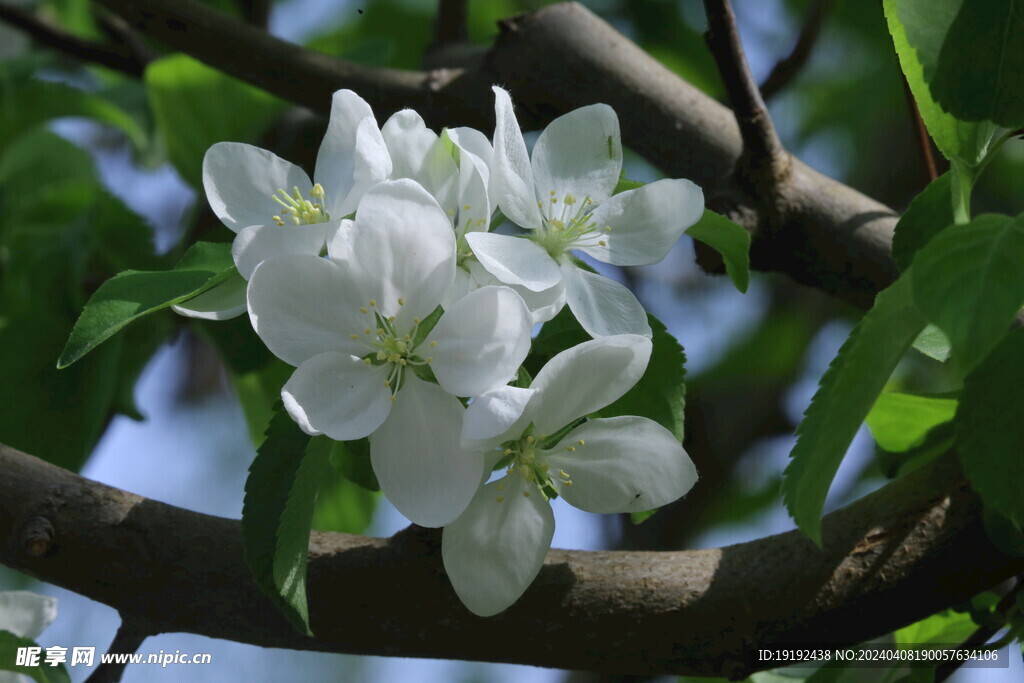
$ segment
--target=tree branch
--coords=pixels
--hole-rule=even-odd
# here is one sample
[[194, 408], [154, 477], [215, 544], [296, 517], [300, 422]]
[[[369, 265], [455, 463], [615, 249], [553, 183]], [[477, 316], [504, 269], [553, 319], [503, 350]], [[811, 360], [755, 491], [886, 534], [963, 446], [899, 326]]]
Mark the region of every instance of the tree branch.
[[796, 43], [790, 54], [777, 62], [759, 88], [764, 100], [769, 100], [790, 84], [805, 66], [819, 37], [826, 18], [831, 8], [833, 0], [815, 0], [808, 11]]
[[121, 44], [102, 44], [86, 40], [43, 21], [31, 12], [7, 5], [0, 5], [0, 20], [24, 31], [39, 43], [86, 62], [98, 64], [124, 73], [134, 77], [141, 76], [145, 68], [145, 63], [139, 60], [129, 46]]
[[788, 157], [776, 133], [766, 106], [746, 60], [730, 0], [703, 0], [709, 27], [705, 38], [715, 60], [737, 120], [743, 144], [743, 155], [737, 167], [739, 173], [748, 175], [757, 187], [763, 185], [769, 192], [788, 176]]
[[563, 3], [502, 22], [499, 38], [484, 58], [464, 68], [418, 72], [379, 69], [352, 64], [290, 44], [190, 0], [97, 0], [146, 34], [215, 67], [295, 103], [326, 113], [335, 88], [352, 88], [370, 102], [380, 120], [401, 107], [414, 107], [432, 127], [468, 125], [489, 131], [493, 125], [493, 83], [510, 88], [525, 126], [538, 126], [571, 109], [602, 101], [618, 111], [625, 143], [672, 177], [687, 177], [703, 187], [712, 208], [728, 214], [753, 232], [752, 265], [755, 269], [786, 272], [801, 283], [818, 287], [864, 309], [873, 305], [874, 296], [899, 274], [889, 254], [896, 212], [816, 172], [794, 159], [790, 176], [772, 200], [771, 210], [765, 210], [763, 200], [736, 186], [732, 173], [743, 147], [738, 127], [730, 111], [675, 75], [588, 10], [575, 3]]
[[[388, 540], [315, 532], [311, 538], [308, 589], [313, 640], [297, 633], [257, 588], [244, 564], [238, 522], [184, 510], [99, 484], [0, 445], [0, 562], [143, 619], [156, 632], [189, 632], [263, 646], [366, 654], [467, 659], [618, 672], [741, 676], [767, 665], [754, 662], [756, 648], [771, 644], [804, 643], [850, 645], [887, 632], [953, 604], [1024, 570], [1024, 558], [1010, 558], [986, 541], [978, 498], [966, 489], [954, 459], [947, 458], [928, 465], [826, 518], [823, 550], [795, 531], [723, 549], [660, 553], [551, 551], [538, 579], [517, 605], [495, 618], [475, 618], [457, 600], [442, 570], [438, 532], [413, 527]], [[41, 556], [27, 551], [23, 530], [44, 518], [53, 528], [53, 543]]]
[[468, 0], [438, 0], [438, 8], [435, 26], [435, 34], [432, 49], [451, 43], [458, 43], [468, 40]]

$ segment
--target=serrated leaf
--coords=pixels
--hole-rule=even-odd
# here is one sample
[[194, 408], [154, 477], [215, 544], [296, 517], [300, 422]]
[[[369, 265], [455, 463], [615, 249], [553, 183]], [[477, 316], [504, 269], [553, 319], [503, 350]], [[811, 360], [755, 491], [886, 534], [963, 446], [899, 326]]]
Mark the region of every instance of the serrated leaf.
[[138, 318], [186, 300], [224, 280], [235, 271], [229, 244], [200, 242], [192, 245], [172, 271], [124, 271], [104, 282], [91, 297], [77, 321], [57, 364], [58, 368], [66, 368], [101, 343]]
[[1024, 331], [1017, 329], [1012, 332], [966, 377], [956, 418], [956, 446], [966, 477], [985, 504], [1011, 520], [1019, 528], [1024, 528], [1024, 498], [1021, 494], [1021, 483], [1024, 479], [1024, 405]]
[[894, 392], [889, 392], [879, 396], [865, 420], [879, 446], [889, 452], [900, 453], [923, 444], [928, 433], [935, 427], [953, 419], [957, 408], [957, 403], [955, 399], [920, 396]]
[[317, 500], [312, 525], [318, 530], [352, 534], [364, 534], [371, 523], [374, 512], [381, 495], [378, 491], [370, 490], [355, 483], [338, 471], [327, 467]]
[[40, 665], [32, 667], [16, 665], [18, 648], [33, 647], [40, 647], [32, 639], [20, 637], [6, 630], [0, 630], [0, 671], [9, 671], [27, 676], [38, 683], [70, 683], [70, 678], [64, 665], [51, 666], [43, 663], [45, 659], [45, 649], [40, 653]]
[[988, 120], [1008, 128], [1024, 126], [1024, 82], [1020, 79], [1024, 69], [1024, 3], [1020, 0], [899, 0], [897, 7], [898, 15], [906, 30], [907, 40], [916, 50], [933, 98], [943, 109], [959, 119], [970, 121]]
[[980, 216], [967, 224], [950, 226], [932, 239], [916, 256], [911, 280], [914, 302], [930, 321], [945, 332], [950, 340], [954, 357], [967, 369], [978, 363], [998, 342], [1007, 331], [1015, 315], [1024, 303], [1024, 216], [1015, 219], [1008, 216], [989, 214]]
[[249, 470], [242, 512], [242, 534], [246, 562], [257, 583], [298, 631], [311, 636], [308, 620], [306, 584], [309, 538], [318, 488], [327, 470], [328, 456], [332, 443], [327, 437], [312, 437], [302, 432], [279, 403], [264, 440]]
[[797, 431], [798, 440], [790, 456], [792, 460], [785, 471], [782, 490], [786, 506], [799, 528], [817, 543], [821, 545], [821, 518], [828, 491], [843, 458], [860, 426], [900, 360], [927, 322], [914, 305], [911, 297], [909, 277], [905, 276], [878, 295], [874, 306], [855, 327], [824, 375]]
[[901, 271], [908, 269], [916, 253], [941, 231], [954, 223], [952, 198], [951, 173], [946, 172], [933, 181], [919, 194], [914, 198], [896, 225], [892, 250], [894, 260]]
[[751, 238], [749, 233], [739, 225], [725, 217], [706, 208], [701, 219], [685, 231], [687, 235], [713, 248], [721, 254], [728, 274], [736, 288], [741, 292], [746, 292], [749, 284], [749, 254]]
[[922, 119], [938, 148], [947, 159], [959, 159], [971, 166], [976, 166], [985, 158], [995, 127], [989, 122], [974, 122], [962, 121], [942, 109], [935, 101], [925, 80], [924, 71], [916, 50], [908, 43], [906, 31], [897, 11], [897, 3], [901, 0], [882, 0], [886, 19], [902, 69], [915, 100]]
[[147, 67], [144, 78], [158, 133], [163, 141], [171, 161], [182, 177], [194, 187], [202, 189], [202, 160], [210, 146], [220, 141], [255, 142], [284, 106], [283, 101], [186, 56], [178, 54], [156, 60]]

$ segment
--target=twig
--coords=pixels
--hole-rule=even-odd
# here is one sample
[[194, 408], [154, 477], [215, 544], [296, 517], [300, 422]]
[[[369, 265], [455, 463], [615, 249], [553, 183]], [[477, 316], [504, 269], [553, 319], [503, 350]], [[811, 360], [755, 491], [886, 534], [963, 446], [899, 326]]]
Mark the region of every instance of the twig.
[[795, 45], [789, 55], [778, 61], [760, 87], [760, 91], [764, 100], [769, 100], [790, 84], [806, 64], [821, 33], [822, 27], [834, 0], [816, 0], [809, 9]]
[[705, 38], [717, 65], [738, 123], [743, 144], [743, 154], [737, 168], [758, 184], [766, 182], [770, 185], [778, 183], [788, 175], [788, 157], [779, 140], [758, 87], [754, 80], [744, 53], [736, 24], [735, 16], [729, 0], [703, 0], [709, 28]]
[[121, 45], [135, 60], [144, 69], [149, 64], [160, 56], [147, 45], [143, 39], [134, 31], [128, 25], [121, 17], [94, 8], [94, 14], [100, 28], [115, 45]]
[[41, 20], [33, 13], [7, 5], [0, 5], [0, 20], [24, 31], [39, 43], [84, 61], [101, 65], [137, 77], [141, 76], [145, 67], [128, 48], [124, 46], [95, 43], [81, 38]]
[[272, 4], [272, 0], [238, 0], [243, 18], [249, 23], [260, 28], [265, 28], [268, 26]]
[[465, 42], [468, 38], [468, 0], [439, 0], [435, 29], [435, 35], [431, 50], [450, 43]]
[[[965, 640], [961, 643], [958, 649], [969, 650], [979, 648], [983, 646], [1005, 627], [1005, 623], [998, 623], [981, 626]], [[1018, 595], [1024, 587], [1024, 576], [1018, 576], [1016, 585], [1001, 599], [994, 612], [1005, 620], [1006, 615], [1016, 602]], [[934, 683], [941, 683], [946, 680], [965, 663], [965, 660], [953, 660], [936, 666]]]
[[904, 91], [917, 145], [919, 150], [924, 168], [928, 178], [928, 182], [934, 181], [938, 176], [936, 164], [932, 149], [932, 143], [913, 94], [904, 75], [902, 79]]
[[[129, 655], [135, 653], [148, 636], [153, 635], [151, 629], [147, 628], [134, 617], [122, 615], [122, 622], [111, 644], [108, 649], [108, 653]], [[123, 660], [118, 662], [110, 661], [101, 663], [87, 679], [85, 683], [116, 683], [120, 681], [127, 663]]]

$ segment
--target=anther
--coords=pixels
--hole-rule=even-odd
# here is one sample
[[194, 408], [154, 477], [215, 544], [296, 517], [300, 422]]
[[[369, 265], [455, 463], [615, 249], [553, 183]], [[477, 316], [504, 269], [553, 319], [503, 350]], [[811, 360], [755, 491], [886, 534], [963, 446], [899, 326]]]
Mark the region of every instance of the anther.
[[523, 496], [527, 498], [530, 497], [530, 493], [528, 491], [524, 491], [523, 494]]
[[370, 365], [372, 364], [372, 360], [369, 358], [365, 358], [363, 361], [365, 365]]
[[528, 436], [527, 439], [526, 438], [528, 444], [532, 444], [535, 442], [535, 438], [532, 436]]
[[430, 347], [432, 347], [432, 348], [437, 346], [437, 342], [436, 340], [430, 342]]
[[561, 469], [559, 471], [559, 475], [564, 479], [568, 479], [569, 476], [568, 473]]
[[377, 302], [373, 299], [371, 299], [369, 303], [371, 307], [375, 307], [376, 303]]
[[399, 305], [402, 306], [405, 304], [404, 298], [400, 297], [397, 300]]
[[500, 503], [504, 501], [504, 496], [499, 496], [496, 498], [496, 502]]
[[419, 325], [421, 322], [422, 321], [418, 318], [413, 318], [413, 321], [414, 325]]
[[365, 307], [360, 307], [360, 312], [364, 314], [368, 313], [368, 309]]
[[372, 332], [370, 328], [364, 328], [364, 334], [368, 335]]
[[463, 210], [465, 211], [469, 211], [471, 209], [471, 205], [467, 204], [463, 206]]
[[581, 446], [585, 445], [585, 441], [583, 439], [579, 439], [577, 443]]
[[599, 240], [598, 244], [605, 247], [607, 246], [607, 242], [604, 240]]
[[393, 395], [392, 394], [389, 398], [391, 403], [395, 403], [396, 401], [396, 397]]
[[433, 358], [432, 357], [428, 357], [424, 360], [427, 364], [431, 364], [433, 360]]
[[359, 337], [359, 335], [355, 334], [351, 334], [349, 335], [351, 339], [358, 339]]
[[566, 449], [566, 451], [570, 452], [574, 452], [576, 450], [574, 446], [567, 446]]

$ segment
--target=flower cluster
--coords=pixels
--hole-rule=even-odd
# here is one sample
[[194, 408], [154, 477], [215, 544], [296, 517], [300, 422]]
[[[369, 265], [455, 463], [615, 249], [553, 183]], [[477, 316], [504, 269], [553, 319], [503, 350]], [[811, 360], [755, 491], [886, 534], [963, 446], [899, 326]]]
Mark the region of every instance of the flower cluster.
[[[652, 334], [643, 309], [628, 289], [581, 264], [574, 251], [617, 266], [657, 263], [703, 211], [702, 191], [687, 180], [663, 180], [616, 194], [623, 159], [617, 118], [610, 106], [593, 104], [557, 118], [541, 133], [529, 155], [508, 94], [496, 86], [494, 138], [464, 127], [433, 133], [412, 110], [400, 111], [379, 127], [368, 105], [352, 91], [338, 91], [313, 177], [267, 151], [237, 143], [218, 143], [205, 155], [203, 177], [209, 203], [222, 222], [237, 234], [231, 251], [245, 286], [215, 288], [177, 307], [182, 314], [221, 320], [247, 311], [255, 331], [273, 353], [296, 369], [281, 391], [285, 409], [305, 433], [346, 441], [369, 437], [371, 464], [385, 495], [411, 522], [442, 528], [444, 566], [460, 599], [477, 615], [492, 615], [513, 604], [538, 574], [555, 528], [549, 501], [559, 495], [580, 509], [604, 513], [648, 510], [679, 498], [696, 483], [696, 470], [677, 439], [665, 428], [644, 417], [588, 418], [623, 395], [643, 376], [652, 352]], [[554, 355], [531, 381], [521, 367], [530, 352], [532, 326], [551, 319], [566, 305], [592, 339]], [[496, 210], [520, 230], [494, 233]]]

